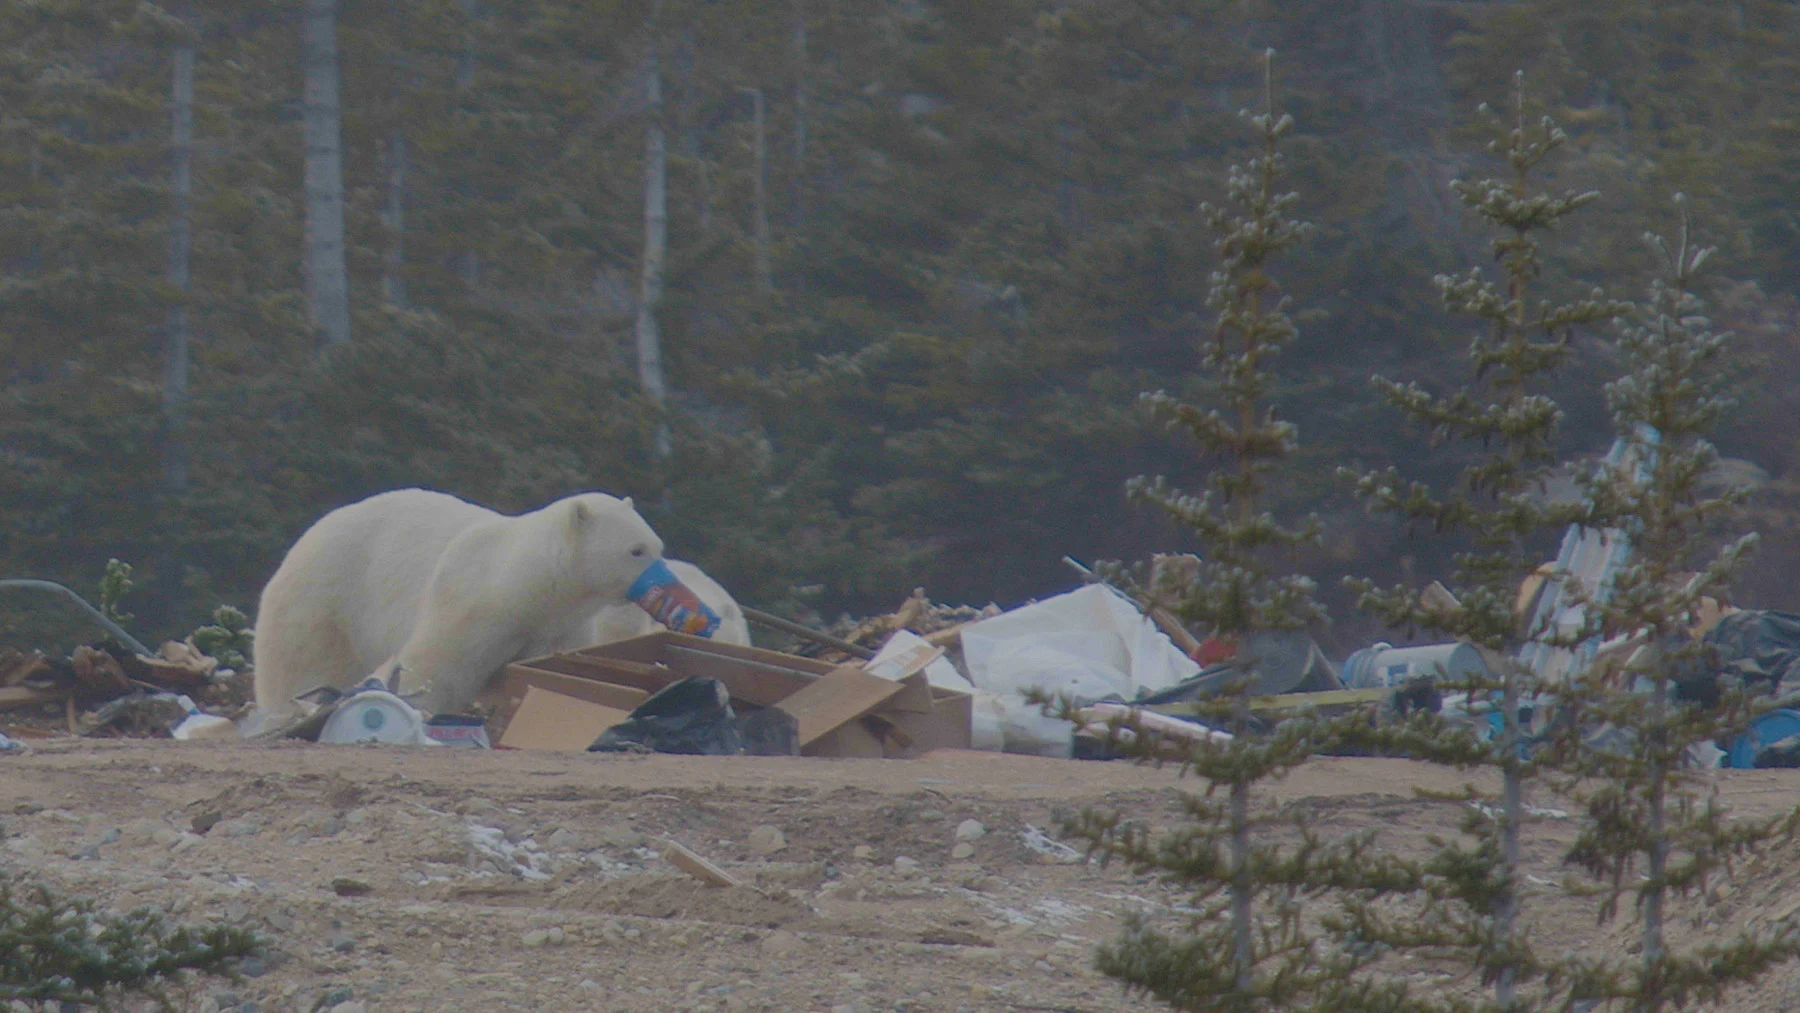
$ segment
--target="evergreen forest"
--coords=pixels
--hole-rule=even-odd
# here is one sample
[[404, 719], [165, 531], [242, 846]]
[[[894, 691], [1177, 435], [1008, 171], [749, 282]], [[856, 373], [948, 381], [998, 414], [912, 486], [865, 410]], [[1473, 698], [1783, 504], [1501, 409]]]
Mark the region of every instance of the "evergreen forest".
[[[1295, 480], [1267, 490], [1277, 514], [1317, 514], [1322, 537], [1297, 548], [1287, 569], [1312, 576], [1337, 623], [1320, 637], [1337, 656], [1389, 632], [1352, 609], [1340, 575], [1417, 588], [1450, 568], [1459, 544], [1362, 508], [1337, 472], [1398, 468], [1443, 482], [1483, 449], [1408, 428], [1369, 381], [1380, 373], [1443, 391], [1464, 380], [1470, 325], [1444, 313], [1433, 277], [1491, 267], [1488, 241], [1451, 186], [1493, 170], [1478, 109], [1523, 74], [1529, 100], [1570, 135], [1542, 185], [1601, 194], [1559, 232], [1532, 290], [1547, 301], [1642, 289], [1657, 267], [1642, 237], [1684, 192], [1701, 240], [1719, 248], [1704, 284], [1716, 326], [1735, 333], [1716, 481], [1751, 487], [1734, 523], [1763, 537], [1737, 587], [1741, 605], [1800, 609], [1800, 374], [1793, 373], [1800, 302], [1800, 5], [1774, 0], [1049, 0], [412, 0], [0, 0], [0, 577], [45, 577], [91, 593], [110, 557], [132, 562], [141, 588], [128, 603], [148, 639], [185, 634], [223, 602], [250, 608], [287, 547], [325, 511], [386, 489], [423, 485], [512, 513], [588, 488], [632, 496], [676, 557], [697, 561], [747, 604], [812, 619], [890, 609], [920, 585], [937, 601], [1008, 606], [1069, 587], [1061, 557], [1131, 559], [1194, 548], [1184, 531], [1124, 495], [1134, 474], [1201, 486], [1208, 463], [1140, 406], [1140, 391], [1205, 399], [1201, 354], [1216, 256], [1201, 204], [1220, 201], [1272, 48], [1283, 106], [1298, 124], [1283, 149], [1312, 236], [1286, 255], [1281, 275], [1296, 331], [1268, 400], [1302, 434]], [[1578, 327], [1555, 388], [1567, 456], [1603, 455], [1614, 437], [1603, 386], [1622, 371], [1615, 332]], [[0, 622], [6, 640], [42, 647], [88, 634], [52, 604], [7, 598]]]

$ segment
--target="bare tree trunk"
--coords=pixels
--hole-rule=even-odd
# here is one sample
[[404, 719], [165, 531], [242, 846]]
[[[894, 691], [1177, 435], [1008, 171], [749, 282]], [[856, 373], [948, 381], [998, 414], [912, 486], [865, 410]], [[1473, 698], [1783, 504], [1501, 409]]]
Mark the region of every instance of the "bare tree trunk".
[[764, 104], [764, 92], [759, 88], [747, 88], [753, 103], [754, 152], [753, 189], [754, 241], [754, 282], [757, 295], [767, 295], [773, 290], [770, 261], [770, 244], [766, 192], [767, 167]]
[[390, 132], [387, 148], [388, 198], [382, 221], [388, 234], [388, 245], [384, 258], [381, 291], [384, 304], [402, 310], [407, 304], [406, 283], [403, 274], [405, 263], [405, 239], [404, 218], [407, 170], [408, 166], [405, 133], [397, 124]]
[[335, 38], [336, 0], [306, 0], [303, 34], [303, 101], [305, 212], [305, 290], [313, 322], [322, 332], [326, 348], [349, 344], [351, 337], [345, 245], [338, 59]]
[[1514, 666], [1504, 675], [1502, 685], [1502, 729], [1499, 739], [1502, 792], [1499, 833], [1505, 884], [1497, 891], [1494, 906], [1495, 937], [1499, 944], [1508, 948], [1508, 964], [1499, 968], [1495, 980], [1495, 1000], [1502, 1010], [1512, 1010], [1517, 1000], [1516, 966], [1511, 961], [1511, 945], [1518, 930], [1518, 879], [1521, 867], [1520, 832], [1524, 814], [1523, 788], [1524, 772], [1521, 758], [1522, 732], [1520, 725], [1521, 674]]
[[[474, 248], [466, 248], [455, 257], [455, 270], [466, 286], [473, 288], [479, 283], [480, 271], [479, 255]], [[464, 48], [457, 61], [456, 89], [465, 95], [473, 89], [475, 70], [474, 44], [472, 40]], [[458, 6], [471, 24], [479, 17], [479, 0], [458, 0]], [[465, 204], [472, 204], [474, 188], [472, 182], [464, 179], [458, 187]]]
[[189, 40], [177, 44], [172, 55], [170, 204], [171, 208], [167, 277], [179, 300], [169, 311], [165, 341], [163, 480], [165, 491], [178, 494], [187, 488], [189, 456], [184, 425], [189, 373], [189, 313], [187, 303], [191, 277], [192, 224], [191, 219], [194, 72], [195, 48]]
[[[646, 68], [644, 225], [645, 239], [635, 325], [640, 381], [643, 389], [660, 413], [667, 401], [657, 312], [661, 299], [667, 238], [667, 153], [662, 121], [661, 74], [653, 35]], [[654, 453], [658, 458], [667, 457], [672, 447], [666, 419], [658, 418], [654, 439]]]
[[805, 0], [793, 0], [793, 40], [795, 76], [793, 90], [794, 119], [793, 158], [793, 221], [799, 222], [805, 219], [805, 164], [807, 144], [807, 84], [808, 68], [807, 45], [807, 22]]
[[696, 105], [694, 91], [693, 74], [697, 59], [697, 47], [691, 31], [685, 34], [680, 60], [680, 72], [682, 80], [682, 99], [680, 112], [683, 153], [694, 167], [697, 176], [698, 192], [696, 215], [702, 236], [711, 237], [713, 200], [708, 162], [704, 158], [700, 129], [694, 114]]

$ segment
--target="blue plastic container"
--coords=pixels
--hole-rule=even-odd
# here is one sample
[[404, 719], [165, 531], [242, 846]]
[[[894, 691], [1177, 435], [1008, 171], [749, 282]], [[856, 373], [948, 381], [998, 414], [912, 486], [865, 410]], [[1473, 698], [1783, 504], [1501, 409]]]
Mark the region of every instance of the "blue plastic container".
[[1800, 712], [1792, 709], [1778, 709], [1766, 713], [1755, 719], [1746, 733], [1737, 737], [1732, 743], [1727, 755], [1729, 767], [1736, 769], [1754, 769], [1756, 754], [1761, 748], [1795, 735], [1800, 735]]

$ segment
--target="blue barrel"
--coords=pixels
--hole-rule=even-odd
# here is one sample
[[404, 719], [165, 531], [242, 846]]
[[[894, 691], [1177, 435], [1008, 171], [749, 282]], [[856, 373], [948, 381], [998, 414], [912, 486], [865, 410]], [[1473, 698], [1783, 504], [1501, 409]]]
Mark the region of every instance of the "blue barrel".
[[1754, 769], [1756, 755], [1760, 749], [1795, 735], [1800, 735], [1800, 711], [1789, 709], [1776, 709], [1759, 716], [1752, 722], [1748, 731], [1733, 741], [1728, 752], [1728, 766], [1737, 769]]
[[1463, 641], [1441, 644], [1396, 648], [1382, 642], [1355, 652], [1344, 662], [1340, 677], [1345, 688], [1379, 688], [1399, 685], [1413, 678], [1429, 676], [1456, 682], [1489, 675], [1478, 650]]

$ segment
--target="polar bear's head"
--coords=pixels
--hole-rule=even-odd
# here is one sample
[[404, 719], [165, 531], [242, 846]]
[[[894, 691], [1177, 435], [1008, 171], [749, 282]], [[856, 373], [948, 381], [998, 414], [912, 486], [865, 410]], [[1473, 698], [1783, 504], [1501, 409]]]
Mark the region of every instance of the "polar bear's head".
[[663, 542], [635, 509], [630, 498], [621, 499], [601, 493], [589, 493], [570, 497], [556, 504], [574, 550], [575, 572], [588, 595], [614, 602], [623, 602], [628, 588], [645, 568], [663, 557]]

